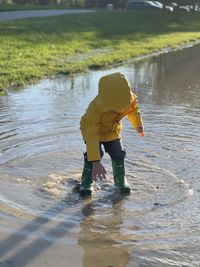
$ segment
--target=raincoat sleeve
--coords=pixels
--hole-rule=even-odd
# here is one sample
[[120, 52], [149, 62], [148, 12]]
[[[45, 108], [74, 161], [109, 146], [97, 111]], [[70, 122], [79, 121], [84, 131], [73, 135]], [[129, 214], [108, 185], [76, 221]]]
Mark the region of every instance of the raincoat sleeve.
[[139, 108], [137, 99], [135, 99], [133, 105], [133, 111], [131, 112], [127, 115], [128, 119], [133, 127], [137, 130], [138, 129], [142, 127], [143, 127], [143, 123]]
[[85, 114], [84, 141], [86, 142], [87, 152], [87, 157], [88, 161], [96, 161], [101, 159], [100, 153], [99, 142], [99, 130], [101, 119], [101, 114], [97, 108], [96, 105], [95, 101], [92, 101], [88, 107], [88, 108]]

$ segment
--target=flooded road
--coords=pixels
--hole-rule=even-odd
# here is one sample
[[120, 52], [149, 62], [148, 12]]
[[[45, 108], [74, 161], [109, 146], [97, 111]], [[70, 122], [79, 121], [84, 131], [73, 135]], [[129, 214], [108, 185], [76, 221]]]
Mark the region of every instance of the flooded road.
[[[0, 246], [0, 266], [56, 266], [112, 267], [155, 267], [178, 266], [184, 267], [200, 265], [200, 171], [199, 167], [200, 151], [200, 78], [199, 74], [200, 64], [199, 54], [200, 45], [130, 64], [106, 70], [94, 71], [72, 77], [59, 77], [54, 80], [45, 80], [36, 85], [25, 88], [25, 90], [0, 97], [0, 219], [0, 228], [2, 235]], [[107, 182], [96, 185], [96, 191], [91, 199], [81, 200], [78, 194], [72, 191], [76, 181], [80, 179], [82, 168], [84, 147], [79, 130], [79, 121], [89, 102], [97, 93], [97, 84], [100, 76], [119, 70], [127, 76], [139, 99], [146, 134], [145, 138], [141, 138], [130, 125], [128, 121], [124, 119], [123, 142], [127, 152], [126, 162], [128, 179], [133, 191], [131, 195], [123, 198], [114, 191], [110, 159], [106, 154], [103, 161], [108, 173]], [[48, 262], [48, 256], [40, 257], [52, 249], [54, 257]]]

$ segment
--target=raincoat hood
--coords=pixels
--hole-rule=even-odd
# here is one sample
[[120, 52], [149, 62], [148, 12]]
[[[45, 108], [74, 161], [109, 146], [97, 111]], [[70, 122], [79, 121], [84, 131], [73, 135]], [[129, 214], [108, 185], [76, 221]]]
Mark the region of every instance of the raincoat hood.
[[122, 108], [131, 104], [135, 97], [133, 96], [136, 96], [132, 93], [130, 85], [128, 81], [122, 73], [118, 72], [117, 73], [113, 73], [109, 75], [103, 76], [99, 81], [99, 89], [98, 94], [96, 98], [96, 103], [98, 108], [101, 112], [105, 112], [111, 110], [117, 111], [117, 112]]
[[122, 122], [121, 121], [124, 116], [126, 116], [136, 130], [141, 128], [143, 125], [138, 105], [137, 97], [131, 90], [130, 84], [124, 75], [118, 72], [109, 75], [103, 76], [99, 81], [99, 90], [97, 95], [89, 104], [87, 109], [85, 113], [81, 118], [80, 124], [80, 128], [82, 135], [84, 142], [85, 140], [87, 151], [87, 161], [97, 161], [101, 160], [101, 154], [99, 142], [106, 142], [115, 140], [121, 137]]

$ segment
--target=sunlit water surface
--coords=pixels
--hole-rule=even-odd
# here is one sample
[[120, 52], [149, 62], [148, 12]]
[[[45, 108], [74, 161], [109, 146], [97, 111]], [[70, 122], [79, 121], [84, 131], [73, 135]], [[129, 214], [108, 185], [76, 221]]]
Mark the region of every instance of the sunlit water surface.
[[[200, 61], [199, 57], [200, 47], [196, 46], [179, 51], [162, 55], [132, 64], [102, 71], [93, 71], [73, 77], [59, 77], [53, 80], [45, 80], [22, 91], [0, 97], [0, 169], [1, 231], [13, 233], [15, 223], [21, 220], [26, 223], [32, 218], [32, 224], [20, 230], [22, 236], [31, 235], [35, 238], [39, 236], [51, 242], [63, 242], [71, 244], [78, 244], [85, 250], [82, 265], [87, 267], [122, 266], [136, 267], [165, 266], [200, 266], [200, 212], [200, 171], [199, 167], [200, 145], [200, 75], [199, 77]], [[139, 99], [146, 134], [145, 138], [141, 138], [131, 126], [128, 121], [124, 119], [123, 142], [127, 152], [126, 164], [128, 180], [133, 190], [131, 195], [123, 198], [114, 190], [110, 160], [107, 154], [103, 160], [108, 173], [107, 182], [96, 184], [93, 198], [86, 200], [81, 200], [73, 188], [81, 176], [84, 147], [79, 130], [79, 121], [89, 102], [97, 93], [97, 86], [100, 76], [120, 70], [127, 76]], [[46, 222], [53, 224], [59, 223], [57, 230], [44, 235]], [[70, 229], [66, 237], [62, 239], [62, 233]], [[14, 223], [7, 224], [8, 219]]]

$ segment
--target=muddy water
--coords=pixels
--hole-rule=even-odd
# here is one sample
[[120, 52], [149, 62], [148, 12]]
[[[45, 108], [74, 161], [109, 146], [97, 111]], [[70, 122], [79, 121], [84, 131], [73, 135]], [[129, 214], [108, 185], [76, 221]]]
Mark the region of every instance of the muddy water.
[[[60, 77], [54, 80], [45, 80], [34, 86], [28, 87], [25, 90], [0, 97], [0, 163], [1, 231], [9, 236], [0, 244], [1, 266], [10, 266], [9, 262], [15, 262], [14, 266], [26, 266], [54, 244], [65, 244], [79, 252], [74, 264], [64, 265], [66, 252], [61, 250], [60, 266], [108, 267], [179, 266], [200, 266], [200, 234], [200, 171], [199, 167], [200, 149], [200, 78], [199, 74], [200, 64], [199, 54], [200, 47], [196, 46], [112, 69], [91, 72], [73, 77]], [[106, 155], [103, 160], [108, 173], [107, 181], [96, 185], [92, 199], [81, 200], [78, 194], [72, 190], [76, 182], [80, 178], [82, 167], [82, 154], [85, 149], [79, 130], [79, 121], [89, 102], [97, 94], [97, 81], [101, 76], [115, 71], [121, 71], [128, 77], [139, 99], [145, 127], [146, 135], [144, 139], [140, 138], [125, 119], [124, 121], [123, 142], [127, 152], [126, 164], [128, 180], [134, 191], [127, 197], [122, 197], [114, 191], [110, 160]], [[31, 235], [35, 247], [29, 246], [9, 257], [10, 251]], [[27, 253], [29, 257], [22, 260], [21, 256]], [[25, 227], [18, 227], [22, 221]], [[17, 233], [18, 239], [14, 238]]]

